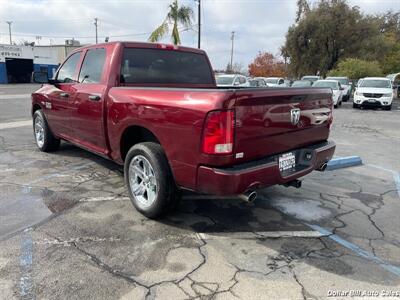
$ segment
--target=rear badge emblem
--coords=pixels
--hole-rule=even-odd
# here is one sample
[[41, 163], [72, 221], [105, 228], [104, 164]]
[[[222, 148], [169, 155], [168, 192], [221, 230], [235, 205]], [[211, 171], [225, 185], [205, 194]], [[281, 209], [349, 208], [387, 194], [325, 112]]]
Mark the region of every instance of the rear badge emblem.
[[292, 125], [297, 125], [299, 123], [300, 117], [300, 109], [296, 108], [297, 109], [292, 109], [291, 112], [290, 117]]

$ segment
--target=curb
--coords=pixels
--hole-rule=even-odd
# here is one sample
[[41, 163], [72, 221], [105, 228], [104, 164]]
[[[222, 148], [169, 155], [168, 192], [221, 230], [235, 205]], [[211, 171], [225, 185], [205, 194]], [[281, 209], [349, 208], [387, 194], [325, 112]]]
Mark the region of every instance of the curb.
[[328, 171], [337, 169], [350, 167], [355, 166], [362, 165], [362, 159], [358, 156], [351, 156], [347, 157], [343, 157], [335, 158], [329, 161], [326, 170]]

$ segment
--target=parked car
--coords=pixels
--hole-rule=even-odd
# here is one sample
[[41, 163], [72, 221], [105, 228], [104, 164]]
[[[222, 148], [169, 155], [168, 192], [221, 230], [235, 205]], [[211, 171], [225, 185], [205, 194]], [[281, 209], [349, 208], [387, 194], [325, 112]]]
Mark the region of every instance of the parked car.
[[255, 190], [276, 184], [299, 187], [301, 183], [298, 179], [314, 170], [323, 171], [334, 153], [335, 143], [328, 140], [333, 119], [331, 90], [326, 88], [310, 89], [281, 89], [217, 88], [209, 59], [203, 50], [172, 45], [132, 42], [112, 42], [75, 49], [57, 71], [54, 79], [48, 79], [46, 73], [34, 72], [32, 76], [34, 82], [44, 84], [41, 88], [32, 94], [32, 113], [35, 142], [40, 150], [46, 152], [56, 150], [60, 145], [60, 140], [65, 140], [124, 166], [124, 176], [130, 199], [137, 210], [147, 217], [155, 218], [173, 209], [178, 203], [181, 189], [210, 194], [227, 195], [239, 195], [244, 201], [253, 201], [257, 194]]
[[312, 81], [306, 80], [296, 80], [292, 83], [291, 87], [311, 87], [312, 85]]
[[332, 94], [333, 99], [334, 107], [338, 109], [338, 106], [342, 105], [343, 92], [344, 88], [340, 86], [342, 85], [336, 80], [318, 80], [314, 82], [312, 86], [314, 87], [318, 87], [323, 88], [321, 87], [327, 88], [331, 88], [332, 90], [333, 96]]
[[250, 79], [249, 82], [250, 87], [267, 87], [267, 85], [263, 79], [261, 78], [252, 78], [254, 79]]
[[314, 82], [318, 80], [321, 80], [322, 78], [321, 76], [311, 75], [306, 75], [308, 76], [304, 76], [300, 79], [303, 80], [308, 80], [312, 82]]
[[400, 98], [400, 73], [396, 73], [394, 74], [390, 74], [386, 76], [386, 78], [390, 79], [392, 84], [394, 95], [394, 97], [396, 97]]
[[266, 84], [270, 87], [272, 87], [285, 86], [285, 82], [284, 78], [276, 77], [267, 77], [265, 78]]
[[352, 82], [347, 78], [349, 77], [326, 77], [327, 80], [336, 80], [342, 85], [340, 86], [344, 88], [343, 93], [343, 101], [345, 102], [350, 99], [352, 90]]
[[250, 86], [249, 82], [246, 76], [245, 76], [238, 74], [225, 74], [223, 75], [218, 75], [216, 76], [216, 80], [217, 86], [224, 87], [235, 87], [233, 86], [242, 87], [246, 87]]
[[394, 96], [391, 81], [389, 78], [381, 77], [367, 77], [360, 80], [354, 93], [353, 108], [372, 107], [381, 108], [385, 110], [391, 110], [392, 106], [393, 96]]

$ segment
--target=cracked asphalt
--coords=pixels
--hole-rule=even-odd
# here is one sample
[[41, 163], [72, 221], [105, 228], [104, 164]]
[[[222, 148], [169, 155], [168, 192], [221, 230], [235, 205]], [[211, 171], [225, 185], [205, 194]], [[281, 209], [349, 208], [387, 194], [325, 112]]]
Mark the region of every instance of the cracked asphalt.
[[26, 95], [36, 88], [32, 85], [0, 86], [0, 299], [326, 299], [346, 299], [345, 292], [358, 291], [371, 298], [400, 299], [400, 185], [399, 181], [400, 115], [398, 100], [392, 112], [376, 110], [354, 110], [348, 102], [336, 110], [332, 138], [338, 144], [336, 156], [360, 155], [364, 162], [362, 166], [321, 173], [317, 172], [305, 177], [301, 189], [278, 186], [262, 190], [257, 200], [250, 204], [235, 198], [207, 196], [186, 192], [177, 212], [159, 221], [150, 220], [137, 213], [129, 201], [123, 182], [122, 169], [113, 163], [66, 143], [57, 152], [49, 154], [39, 152], [34, 142], [31, 126], [23, 121], [29, 120], [30, 99]]

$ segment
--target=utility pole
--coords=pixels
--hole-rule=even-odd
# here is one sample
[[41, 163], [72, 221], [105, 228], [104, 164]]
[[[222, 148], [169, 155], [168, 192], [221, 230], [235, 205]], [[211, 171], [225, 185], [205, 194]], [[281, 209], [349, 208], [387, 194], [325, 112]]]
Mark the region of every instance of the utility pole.
[[96, 45], [98, 42], [98, 18], [94, 18], [95, 31], [96, 41]]
[[6, 22], [9, 26], [9, 35], [10, 45], [12, 45], [12, 39], [11, 28], [11, 24], [14, 22], [10, 21], [6, 21]]
[[201, 0], [198, 0], [198, 47], [200, 50], [201, 46]]
[[231, 34], [231, 42], [232, 40], [231, 49], [231, 53], [230, 68], [231, 73], [233, 70], [233, 59], [234, 43], [234, 39], [235, 31], [232, 31]]

